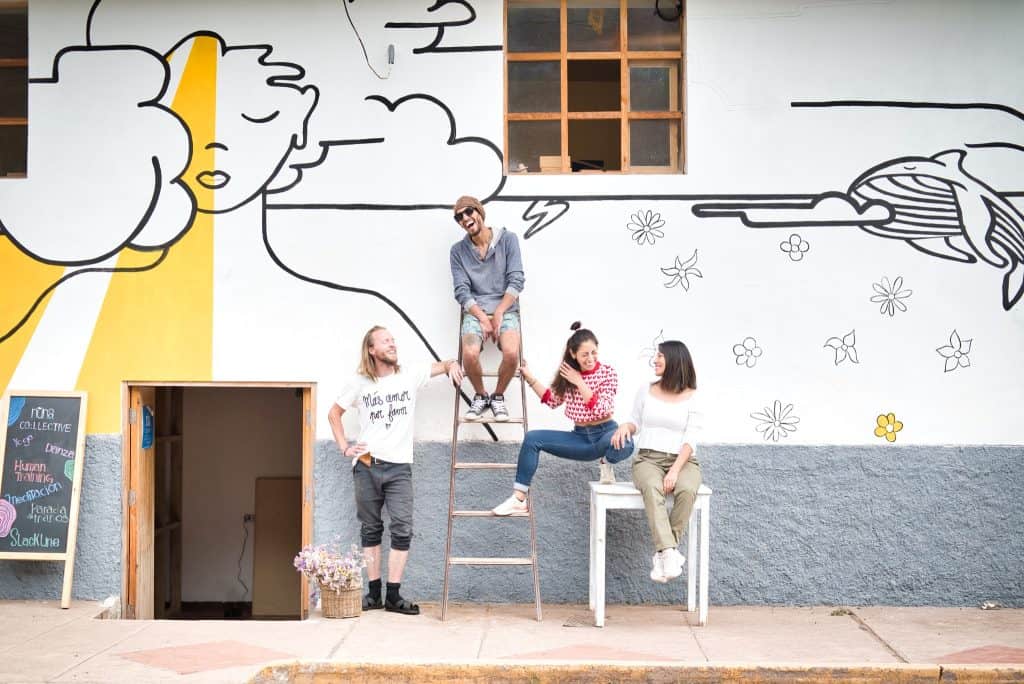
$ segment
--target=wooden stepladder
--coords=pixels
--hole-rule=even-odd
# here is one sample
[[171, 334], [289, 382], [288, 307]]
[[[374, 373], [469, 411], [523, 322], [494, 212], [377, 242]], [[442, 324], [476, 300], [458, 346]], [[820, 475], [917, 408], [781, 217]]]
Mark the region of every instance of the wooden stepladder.
[[[455, 387], [452, 432], [448, 519], [446, 544], [441, 619], [446, 620], [448, 606], [450, 573], [453, 566], [531, 566], [535, 601], [536, 618], [539, 622], [542, 618], [537, 547], [536, 523], [531, 495], [527, 496], [528, 512], [513, 514], [509, 518], [528, 519], [530, 532], [530, 555], [526, 557], [452, 557], [452, 543], [455, 518], [487, 518], [493, 520], [501, 519], [489, 510], [461, 510], [456, 508], [456, 475], [459, 471], [480, 470], [516, 470], [516, 464], [504, 462], [461, 462], [458, 457], [459, 431], [462, 424], [517, 424], [522, 426], [524, 436], [528, 429], [526, 383], [517, 369], [513, 380], [519, 382], [521, 398], [522, 417], [510, 417], [504, 421], [496, 421], [493, 416], [476, 421], [466, 420], [460, 412], [461, 388]], [[462, 318], [460, 312], [459, 323], [459, 363], [462, 364], [461, 323]], [[520, 341], [519, 362], [521, 366], [523, 356], [522, 329], [520, 324]], [[483, 372], [485, 378], [497, 378], [497, 372]]]

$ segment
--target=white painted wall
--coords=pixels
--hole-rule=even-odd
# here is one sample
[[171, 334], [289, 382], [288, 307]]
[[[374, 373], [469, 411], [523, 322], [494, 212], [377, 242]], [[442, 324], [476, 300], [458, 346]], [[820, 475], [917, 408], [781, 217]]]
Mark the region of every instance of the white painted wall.
[[[256, 512], [255, 483], [256, 477], [301, 476], [301, 399], [290, 389], [185, 388], [183, 402], [183, 532], [182, 601], [252, 601], [252, 552], [256, 522], [248, 524], [249, 534], [243, 555], [243, 514]], [[242, 579], [250, 590], [247, 596], [238, 579], [240, 554]]]
[[[274, 46], [270, 59], [300, 64], [320, 95], [308, 122], [308, 145], [289, 162], [324, 160], [286, 192], [268, 195], [266, 213], [259, 199], [215, 218], [214, 342], [213, 379], [317, 379], [324, 410], [356, 362], [361, 333], [375, 322], [391, 326], [407, 361], [430, 357], [412, 329], [381, 299], [336, 289], [336, 285], [379, 291], [408, 315], [441, 356], [454, 356], [456, 307], [451, 299], [446, 250], [461, 235], [444, 208], [463, 192], [488, 197], [488, 222], [524, 234], [535, 222], [523, 218], [535, 198], [565, 200], [566, 212], [522, 244], [528, 279], [524, 296], [527, 357], [541, 378], [554, 372], [570, 322], [579, 318], [599, 334], [602, 356], [622, 373], [622, 409], [648, 374], [645, 355], [658, 335], [681, 338], [693, 348], [708, 416], [708, 439], [731, 443], [764, 442], [756, 415], [777, 402], [801, 420], [780, 444], [883, 444], [873, 433], [876, 416], [892, 412], [905, 425], [899, 443], [1022, 444], [1024, 299], [1007, 311], [1001, 303], [1006, 251], [991, 253], [991, 201], [1005, 203], [1017, 235], [1024, 187], [1024, 93], [1014, 85], [1024, 69], [1024, 4], [1011, 2], [902, 1], [897, 2], [687, 1], [687, 175], [510, 177], [503, 184], [496, 149], [502, 149], [503, 63], [501, 52], [413, 54], [433, 37], [435, 29], [388, 29], [387, 21], [427, 21], [426, 3], [164, 3], [142, 7], [125, 0], [102, 0], [90, 33], [93, 45], [140, 45], [162, 53], [194, 30], [216, 31], [228, 47], [260, 43]], [[822, 192], [846, 192], [865, 170], [904, 156], [923, 160], [950, 148], [966, 151], [962, 165], [947, 157], [933, 183], [954, 215], [950, 238], [977, 263], [957, 263], [862, 230], [848, 203], [810, 205]], [[76, 206], [98, 190], [66, 180], [41, 134], [76, 128], [65, 108], [44, 108], [43, 85], [33, 86], [30, 175], [50, 161], [53, 174], [0, 185], [0, 221], [20, 201], [16, 231], [38, 239], [39, 254], [103, 256], [97, 232], [138, 223], [128, 201], [85, 212], [45, 240], [33, 223], [32, 207], [53, 208], [48, 187], [62, 187], [60, 208]], [[58, 48], [84, 38], [70, 29], [85, 4], [33, 2], [31, 73], [46, 76]], [[262, 105], [260, 88], [238, 86], [262, 74], [254, 61], [218, 73], [218, 131], [232, 130], [251, 99]], [[445, 45], [502, 44], [499, 0], [476, 0], [477, 21], [445, 32]], [[698, 218], [694, 206], [711, 199], [759, 204], [780, 196], [802, 196], [804, 210], [751, 210], [746, 216], [768, 227], [747, 228], [735, 217]], [[422, 395], [417, 435], [425, 440], [449, 438], [451, 394], [437, 383]], [[839, 100], [981, 103], [1007, 108], [792, 107], [792, 102]], [[280, 134], [249, 131], [238, 138], [239, 170], [265, 164], [262, 145], [278, 143]], [[178, 129], [159, 118], [149, 141], [171, 166], [187, 142]], [[385, 45], [395, 43], [398, 56], [389, 79], [379, 80], [367, 66], [343, 9], [348, 5], [375, 67], [384, 70]], [[67, 101], [78, 101], [96, 85], [91, 57], [62, 81]], [[907, 310], [880, 314], [874, 285], [901, 278]], [[954, 329], [970, 346], [970, 366], [948, 371], [938, 349], [948, 345]], [[654, 244], [637, 244], [629, 223], [646, 211], [665, 222]], [[684, 291], [662, 273], [695, 253], [699, 272]], [[750, 336], [763, 351], [754, 366], [738, 365], [732, 349]], [[857, 363], [837, 358], [828, 341], [855, 332]], [[147, 68], [126, 69], [113, 91], [143, 88]], [[174, 231], [174, 206], [162, 203], [154, 241]], [[795, 233], [811, 248], [795, 262], [779, 246]], [[533, 426], [565, 426], [561, 416], [535, 408]], [[31, 378], [43, 353], [34, 354], [30, 344], [19, 376]], [[319, 145], [324, 142], [378, 137], [382, 145]], [[68, 355], [77, 359], [89, 335], [77, 334]], [[102, 174], [100, 166], [70, 167], [67, 175]], [[74, 384], [73, 369], [63, 379], [37, 375], [52, 384]], [[65, 39], [36, 41], [53, 25]], [[77, 313], [66, 320], [88, 332], [89, 322]], [[270, 187], [295, 179], [287, 170]], [[330, 437], [322, 415], [317, 436]], [[398, 102], [392, 111], [372, 95]], [[927, 246], [948, 251], [940, 236]], [[81, 312], [93, 311], [83, 290]], [[474, 139], [449, 146], [450, 137]]]

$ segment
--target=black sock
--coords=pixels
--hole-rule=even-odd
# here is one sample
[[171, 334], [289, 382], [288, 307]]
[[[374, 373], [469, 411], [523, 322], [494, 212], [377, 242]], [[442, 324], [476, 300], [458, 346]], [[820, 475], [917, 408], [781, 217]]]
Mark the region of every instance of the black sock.
[[381, 580], [379, 577], [378, 579], [369, 581], [369, 587], [368, 596], [373, 599], [379, 600], [381, 595]]
[[386, 587], [387, 591], [386, 596], [387, 603], [395, 604], [401, 600], [400, 591], [400, 583], [387, 582]]

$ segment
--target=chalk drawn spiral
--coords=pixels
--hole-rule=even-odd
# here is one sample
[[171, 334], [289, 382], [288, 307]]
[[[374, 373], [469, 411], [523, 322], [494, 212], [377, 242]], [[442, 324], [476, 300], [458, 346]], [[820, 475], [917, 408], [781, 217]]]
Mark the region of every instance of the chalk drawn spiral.
[[7, 537], [17, 517], [16, 509], [7, 499], [0, 499], [0, 538]]

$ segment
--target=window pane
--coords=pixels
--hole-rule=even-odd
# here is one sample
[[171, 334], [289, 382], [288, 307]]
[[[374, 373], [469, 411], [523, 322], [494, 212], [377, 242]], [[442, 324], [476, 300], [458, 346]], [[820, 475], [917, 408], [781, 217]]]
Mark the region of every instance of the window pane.
[[550, 156], [559, 157], [561, 152], [560, 127], [560, 121], [511, 121], [509, 125], [509, 169], [511, 173], [521, 172], [524, 165], [529, 172], [541, 172], [541, 156]]
[[25, 58], [27, 54], [27, 8], [4, 8], [0, 2], [0, 58]]
[[561, 99], [560, 84], [560, 62], [508, 62], [508, 108], [510, 112], [559, 112]]
[[568, 112], [621, 111], [621, 95], [620, 62], [616, 60], [572, 60], [567, 63], [568, 87]]
[[27, 131], [25, 126], [0, 126], [0, 177], [11, 175], [25, 176], [27, 160], [26, 150]]
[[679, 111], [679, 85], [678, 64], [630, 62], [630, 111]]
[[23, 67], [0, 67], [0, 117], [27, 117], [27, 69]]
[[679, 120], [637, 120], [630, 122], [630, 166], [635, 167], [670, 167], [674, 169], [678, 169], [679, 133]]
[[621, 122], [618, 118], [611, 120], [572, 120], [568, 121], [569, 131], [569, 147], [571, 167], [573, 171], [597, 170], [612, 171], [621, 170], [621, 137], [620, 130]]
[[620, 50], [619, 31], [619, 17], [620, 13], [618, 0], [567, 0], [567, 50], [572, 51], [616, 51]]
[[560, 52], [560, 12], [558, 2], [529, 2], [510, 0], [508, 9], [507, 26], [508, 33], [507, 48], [509, 52]]
[[[632, 51], [669, 50], [681, 50], [681, 21], [661, 19], [656, 12], [654, 0], [628, 0], [627, 33], [628, 49]], [[661, 14], [670, 19], [675, 16], [676, 12], [673, 2], [661, 2]]]

